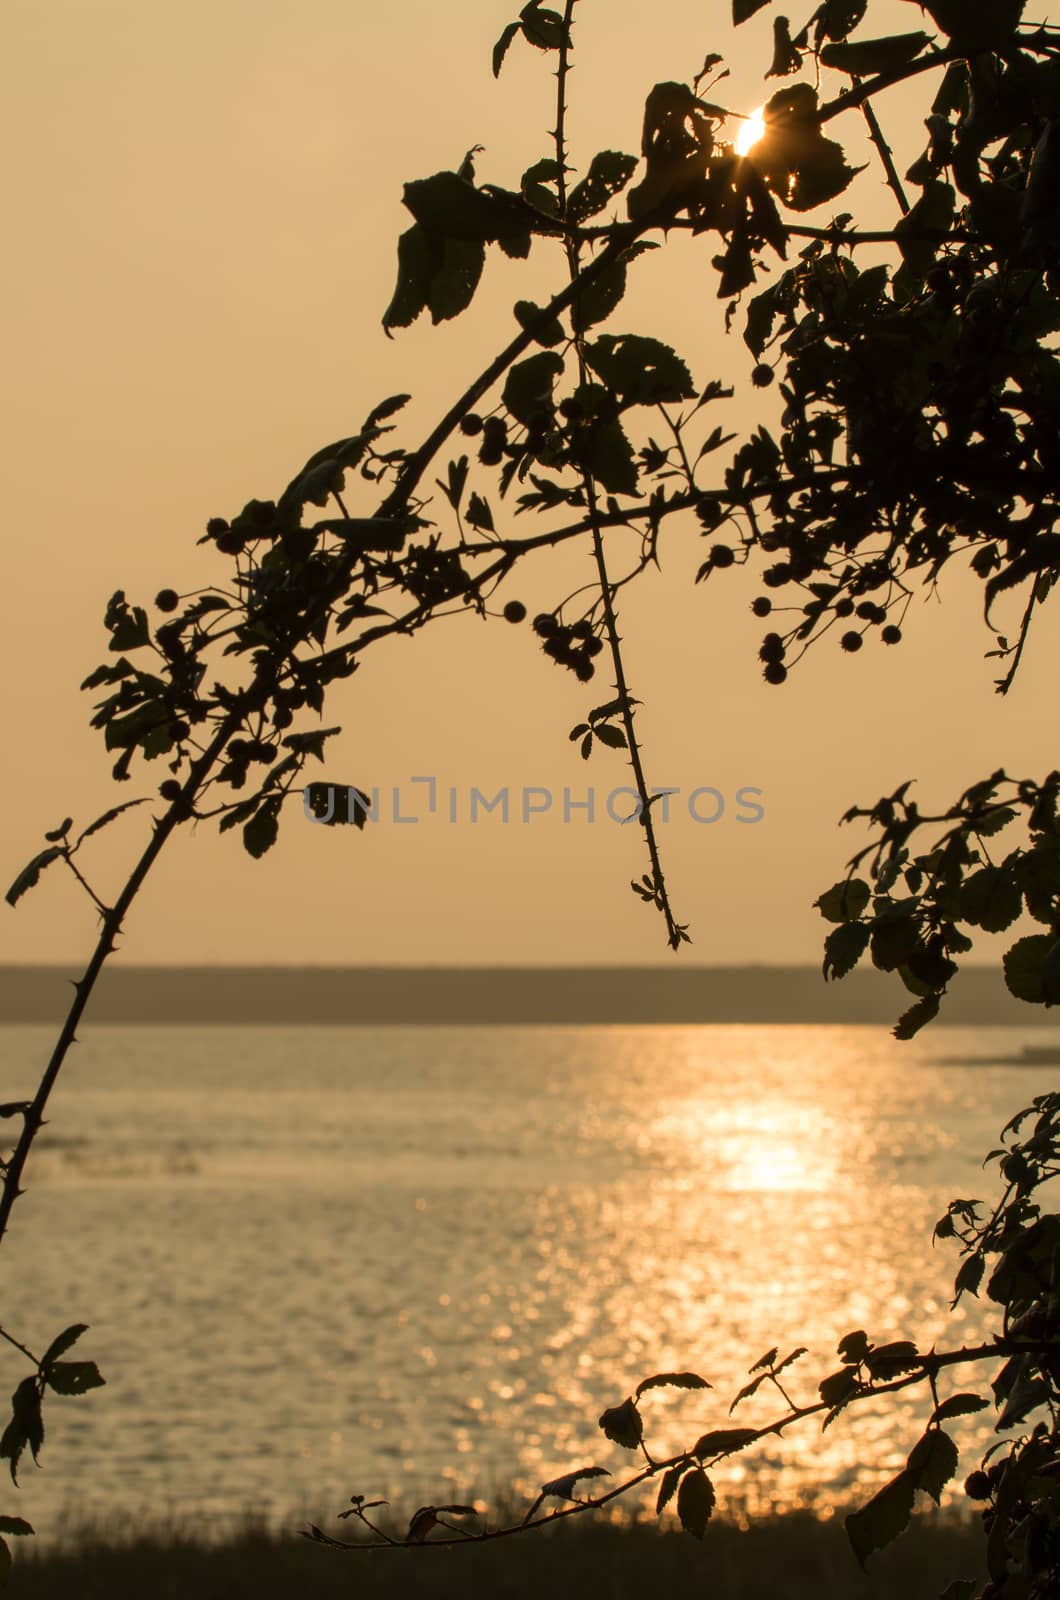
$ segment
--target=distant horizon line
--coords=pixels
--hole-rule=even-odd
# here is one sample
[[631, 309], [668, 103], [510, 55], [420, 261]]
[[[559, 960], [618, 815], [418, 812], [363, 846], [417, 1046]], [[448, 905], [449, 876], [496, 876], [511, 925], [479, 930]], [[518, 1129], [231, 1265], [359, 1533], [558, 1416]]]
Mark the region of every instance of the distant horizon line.
[[[563, 1025], [760, 1023], [821, 1024], [867, 1023], [892, 1025], [916, 1000], [896, 974], [861, 968], [837, 983], [825, 981], [820, 967], [807, 964], [734, 963], [719, 965], [656, 962], [652, 965], [438, 964], [148, 964], [115, 962], [104, 969], [90, 998], [89, 1021], [138, 1023]], [[999, 969], [985, 966], [962, 969], [944, 1000], [939, 1022], [954, 1024], [1048, 1026], [1060, 1016], [1017, 1001], [1008, 993]], [[14, 1023], [61, 1022], [80, 971], [77, 963], [0, 964], [0, 1019]]]
[[[302, 971], [538, 971], [557, 972], [654, 971], [785, 971], [814, 972], [824, 981], [820, 961], [766, 961], [694, 962], [681, 957], [678, 966], [663, 958], [653, 961], [546, 962], [542, 961], [501, 962], [497, 961], [333, 962], [247, 961], [243, 962], [163, 961], [154, 962], [124, 961], [112, 956], [107, 965], [111, 969], [154, 971], [236, 971], [245, 972], [265, 970]], [[0, 973], [11, 971], [38, 971], [53, 972], [83, 965], [81, 961], [0, 961]], [[965, 973], [997, 972], [998, 968], [992, 962], [966, 963], [960, 970]], [[880, 978], [892, 978], [894, 974], [880, 972]]]

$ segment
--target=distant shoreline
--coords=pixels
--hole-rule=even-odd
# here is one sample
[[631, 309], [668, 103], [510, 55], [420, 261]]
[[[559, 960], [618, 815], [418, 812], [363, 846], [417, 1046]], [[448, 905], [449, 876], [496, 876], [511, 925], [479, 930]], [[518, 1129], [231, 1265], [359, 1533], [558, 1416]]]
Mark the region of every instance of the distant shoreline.
[[[826, 985], [818, 967], [800, 966], [675, 966], [671, 967], [476, 967], [113, 966], [104, 972], [90, 1003], [89, 1020], [98, 1023], [167, 1024], [573, 1025], [696, 1024], [892, 1024], [913, 999], [896, 976], [867, 969]], [[960, 1025], [1056, 1027], [1058, 1011], [1021, 1003], [1009, 996], [998, 969], [982, 967], [963, 970], [943, 1003], [940, 1022]], [[64, 1015], [76, 969], [72, 966], [0, 965], [0, 1023], [58, 1023]]]

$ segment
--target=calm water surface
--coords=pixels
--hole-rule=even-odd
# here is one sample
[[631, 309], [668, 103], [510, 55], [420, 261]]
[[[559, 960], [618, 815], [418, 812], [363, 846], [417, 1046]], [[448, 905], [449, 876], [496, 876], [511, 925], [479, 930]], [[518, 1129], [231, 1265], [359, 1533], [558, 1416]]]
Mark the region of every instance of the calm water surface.
[[[956, 1255], [929, 1238], [949, 1199], [996, 1193], [980, 1162], [1009, 1115], [1055, 1084], [1055, 1069], [945, 1066], [944, 1055], [1014, 1053], [1043, 1031], [945, 1029], [900, 1047], [880, 1027], [400, 1028], [99, 1027], [89, 1029], [58, 1092], [5, 1248], [3, 1322], [36, 1349], [74, 1320], [92, 1325], [78, 1352], [99, 1361], [108, 1387], [83, 1398], [49, 1400], [41, 1472], [28, 1463], [2, 1505], [47, 1529], [63, 1509], [108, 1516], [191, 1514], [210, 1522], [244, 1510], [327, 1523], [353, 1492], [390, 1494], [410, 1510], [426, 1500], [528, 1490], [565, 1470], [595, 1462], [617, 1472], [635, 1460], [600, 1434], [595, 1418], [655, 1370], [695, 1369], [715, 1387], [704, 1393], [647, 1395], [648, 1446], [668, 1454], [719, 1425], [753, 1361], [772, 1345], [810, 1348], [790, 1374], [793, 1397], [806, 1401], [835, 1363], [836, 1340], [853, 1328], [945, 1347], [991, 1328], [988, 1305], [947, 1310]], [[731, 1508], [847, 1501], [905, 1462], [923, 1408], [844, 1417], [823, 1435], [812, 1420], [717, 1472], [721, 1500]], [[43, 1027], [4, 1028], [0, 1100], [28, 1094], [52, 1036]], [[974, 1418], [955, 1426], [965, 1468], [991, 1426]], [[749, 1425], [777, 1414], [763, 1394], [735, 1416]], [[0, 1382], [12, 1389], [24, 1370], [4, 1351]]]

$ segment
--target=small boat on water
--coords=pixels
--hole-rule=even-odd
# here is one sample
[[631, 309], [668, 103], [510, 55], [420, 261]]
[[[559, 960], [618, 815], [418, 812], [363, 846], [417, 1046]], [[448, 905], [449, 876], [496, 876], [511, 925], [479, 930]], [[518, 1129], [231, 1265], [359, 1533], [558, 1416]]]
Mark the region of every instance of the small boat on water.
[[1040, 1046], [1025, 1045], [1019, 1054], [1003, 1055], [980, 1054], [969, 1056], [949, 1056], [937, 1058], [933, 1065], [990, 1066], [1009, 1066], [1035, 1068], [1046, 1066], [1060, 1067], [1060, 1044]]

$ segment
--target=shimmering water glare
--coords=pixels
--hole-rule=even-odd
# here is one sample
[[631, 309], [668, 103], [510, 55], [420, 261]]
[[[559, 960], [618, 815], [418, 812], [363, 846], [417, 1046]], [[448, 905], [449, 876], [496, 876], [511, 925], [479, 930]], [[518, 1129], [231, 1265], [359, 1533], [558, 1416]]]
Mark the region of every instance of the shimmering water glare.
[[[950, 1198], [997, 1196], [995, 1169], [980, 1164], [1009, 1116], [1055, 1084], [1055, 1069], [945, 1065], [946, 1055], [1012, 1055], [1042, 1031], [938, 1029], [900, 1046], [880, 1027], [315, 1028], [89, 1027], [59, 1088], [4, 1250], [3, 1324], [38, 1351], [71, 1321], [92, 1325], [76, 1353], [98, 1360], [108, 1386], [80, 1399], [49, 1398], [40, 1472], [28, 1460], [3, 1505], [47, 1531], [65, 1511], [113, 1517], [193, 1515], [209, 1523], [242, 1511], [328, 1523], [353, 1493], [390, 1495], [402, 1509], [460, 1494], [490, 1501], [501, 1488], [532, 1494], [544, 1479], [593, 1462], [620, 1474], [638, 1459], [602, 1437], [596, 1418], [655, 1371], [692, 1369], [714, 1386], [701, 1393], [653, 1392], [643, 1399], [649, 1449], [660, 1457], [729, 1422], [729, 1402], [769, 1346], [810, 1350], [784, 1377], [793, 1400], [810, 1401], [848, 1330], [947, 1348], [994, 1330], [990, 1302], [949, 1307], [956, 1252], [930, 1235]], [[811, 1419], [717, 1469], [720, 1507], [739, 1514], [809, 1503], [826, 1512], [870, 1491], [903, 1461], [930, 1409], [926, 1396], [909, 1407], [853, 1408], [825, 1432]], [[44, 1028], [4, 1028], [2, 1100], [29, 1094], [52, 1035]], [[954, 1424], [964, 1474], [992, 1433], [989, 1412]], [[784, 1408], [767, 1384], [734, 1421], [761, 1425]], [[26, 1369], [4, 1348], [0, 1381], [12, 1389]], [[942, 1379], [943, 1394], [968, 1386], [959, 1372]]]

